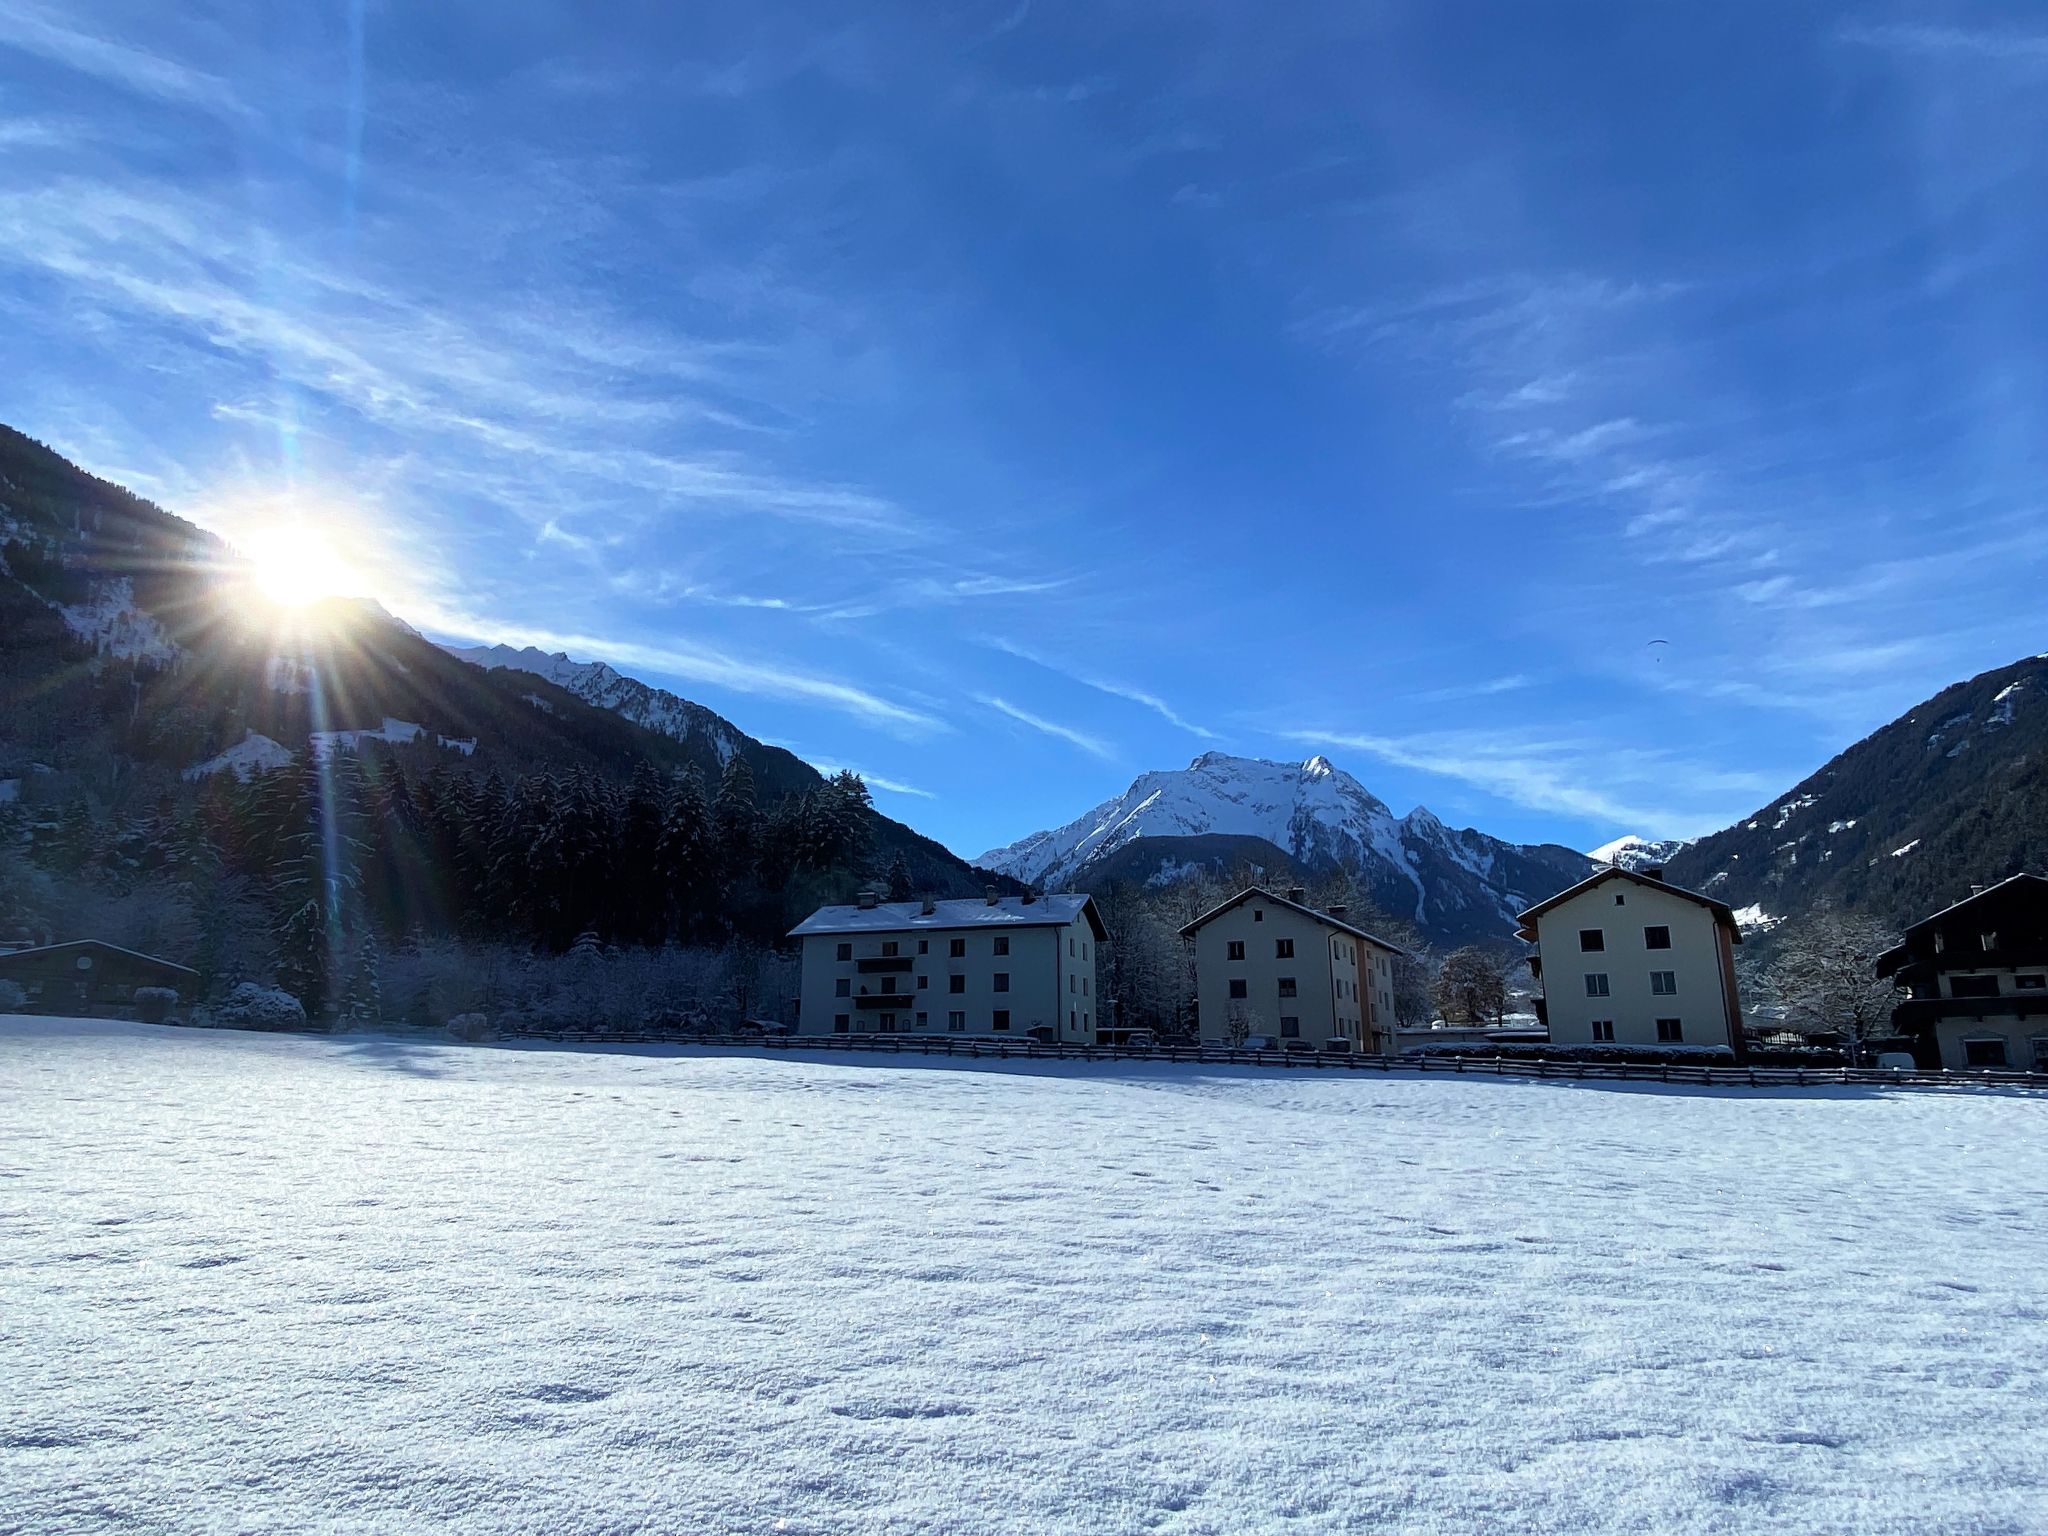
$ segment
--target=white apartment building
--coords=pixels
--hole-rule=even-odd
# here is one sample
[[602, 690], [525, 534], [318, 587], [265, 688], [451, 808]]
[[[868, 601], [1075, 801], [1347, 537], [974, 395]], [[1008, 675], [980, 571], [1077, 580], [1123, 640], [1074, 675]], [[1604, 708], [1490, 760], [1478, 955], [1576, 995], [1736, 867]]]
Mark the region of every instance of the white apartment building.
[[1394, 1049], [1393, 964], [1405, 951], [1347, 922], [1341, 905], [1323, 911], [1308, 905], [1299, 887], [1283, 896], [1252, 886], [1186, 925], [1180, 933], [1194, 944], [1199, 1033], [1204, 1044], [1232, 1044], [1250, 1034], [1303, 1040], [1320, 1049], [1333, 1037], [1348, 1041], [1354, 1050], [1391, 1053]]
[[1661, 870], [1632, 871], [1610, 867], [1522, 913], [1518, 935], [1537, 946], [1530, 963], [1544, 993], [1537, 1006], [1555, 1044], [1699, 1045], [1742, 1051], [1741, 1013], [1732, 952], [1742, 935], [1729, 906], [1662, 881]]
[[1097, 1040], [1098, 1002], [1094, 992], [1097, 950], [1106, 933], [1091, 897], [1077, 893], [999, 898], [992, 889], [982, 899], [885, 902], [865, 893], [856, 904], [822, 907], [790, 932], [802, 945], [797, 1033], [807, 1035], [889, 1032], [1014, 1035], [1050, 1030], [1059, 1041], [1087, 1044]]

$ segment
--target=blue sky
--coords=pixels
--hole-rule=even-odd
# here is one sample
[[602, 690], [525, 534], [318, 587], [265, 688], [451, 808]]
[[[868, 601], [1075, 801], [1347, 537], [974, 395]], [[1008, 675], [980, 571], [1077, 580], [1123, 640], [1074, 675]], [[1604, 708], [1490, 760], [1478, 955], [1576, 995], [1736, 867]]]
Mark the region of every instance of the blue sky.
[[1209, 749], [1291, 758], [1322, 750], [1388, 800], [1505, 835], [1593, 844], [1621, 832], [1696, 834], [1733, 821], [1937, 687], [2044, 647], [2048, 525], [2039, 505], [2048, 383], [2048, 18], [2034, 8], [1435, 4], [552, 5], [131, 6], [0, 0], [0, 417], [236, 539], [293, 517], [325, 526], [359, 585], [436, 635], [561, 647], [671, 687], [821, 764], [865, 771], [883, 807], [972, 856]]

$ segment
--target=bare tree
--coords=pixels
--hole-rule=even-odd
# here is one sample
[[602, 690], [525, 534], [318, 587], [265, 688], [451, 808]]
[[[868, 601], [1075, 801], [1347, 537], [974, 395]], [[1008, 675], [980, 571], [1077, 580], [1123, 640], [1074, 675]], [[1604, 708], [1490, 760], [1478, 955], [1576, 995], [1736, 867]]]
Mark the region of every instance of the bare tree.
[[1876, 920], [1845, 914], [1828, 905], [1779, 937], [1779, 955], [1767, 974], [1767, 983], [1783, 1012], [1784, 1027], [1802, 1034], [1836, 1034], [1847, 1044], [1853, 1064], [1860, 1065], [1869, 1042], [1892, 1034], [1892, 1013], [1900, 998], [1891, 982], [1876, 977], [1875, 958], [1895, 941], [1893, 935]]
[[1467, 945], [1445, 956], [1435, 981], [1432, 1000], [1443, 1020], [1453, 1023], [1500, 1023], [1506, 1008], [1506, 969], [1498, 955], [1484, 947]]

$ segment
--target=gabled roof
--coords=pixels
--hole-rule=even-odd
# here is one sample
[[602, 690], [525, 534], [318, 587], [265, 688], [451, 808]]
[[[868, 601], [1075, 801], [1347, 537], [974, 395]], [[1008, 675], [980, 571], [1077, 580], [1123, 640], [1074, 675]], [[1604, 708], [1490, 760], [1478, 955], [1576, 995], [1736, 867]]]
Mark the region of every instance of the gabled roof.
[[1277, 907], [1288, 909], [1309, 917], [1323, 925], [1367, 941], [1397, 955], [1407, 955], [1405, 949], [1327, 912], [1280, 896], [1265, 888], [1251, 886], [1188, 923], [1180, 931], [1181, 937], [1189, 937], [1206, 924], [1249, 899], [1257, 897]]
[[1910, 960], [1913, 940], [1931, 929], [1936, 924], [1968, 908], [1996, 897], [2002, 899], [2032, 890], [2037, 900], [2048, 906], [2048, 877], [2022, 872], [1984, 888], [1906, 927], [1898, 944], [1880, 954], [1875, 961], [1879, 977], [1890, 975]]
[[1529, 941], [1536, 940], [1535, 921], [1543, 914], [1611, 880], [1618, 879], [1688, 900], [1709, 910], [1717, 921], [1729, 929], [1735, 942], [1741, 942], [1741, 930], [1731, 907], [1724, 903], [1659, 879], [1611, 865], [1519, 914], [1517, 936]]
[[51, 944], [11, 950], [0, 950], [0, 962], [21, 958], [56, 954], [68, 951], [87, 949], [106, 952], [145, 962], [150, 965], [196, 977], [198, 973], [194, 968], [95, 939], [79, 939]]
[[880, 903], [870, 907], [839, 905], [823, 906], [790, 931], [791, 938], [826, 934], [1061, 926], [1085, 920], [1098, 943], [1108, 936], [1091, 897], [1077, 892], [1038, 896], [1028, 902], [1020, 897], [1000, 897], [993, 904], [984, 899], [952, 899], [935, 901], [929, 914], [921, 901]]

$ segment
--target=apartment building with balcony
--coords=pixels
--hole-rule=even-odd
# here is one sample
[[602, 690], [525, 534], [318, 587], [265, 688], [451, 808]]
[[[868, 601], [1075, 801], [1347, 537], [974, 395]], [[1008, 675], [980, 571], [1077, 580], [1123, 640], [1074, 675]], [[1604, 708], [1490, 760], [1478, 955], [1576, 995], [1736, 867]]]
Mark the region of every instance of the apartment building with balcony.
[[1893, 1013], [1896, 1031], [1921, 1043], [1916, 1048], [1948, 1068], [2011, 1068], [2048, 1071], [2048, 877], [2022, 873], [1985, 888], [1907, 928], [1899, 944], [1877, 957], [1877, 975], [1891, 978], [1908, 993]]
[[802, 944], [797, 1032], [802, 1035], [869, 1033], [961, 1034], [1026, 1036], [1037, 1030], [1066, 1043], [1095, 1043], [1101, 1022], [1095, 988], [1097, 951], [1106, 933], [1091, 897], [1080, 894], [999, 896], [991, 889], [983, 898], [884, 902], [867, 892], [854, 904], [822, 907], [790, 932]]
[[1260, 887], [1250, 887], [1184, 926], [1180, 934], [1194, 946], [1199, 1034], [1204, 1044], [1235, 1044], [1250, 1034], [1305, 1041], [1317, 1050], [1340, 1038], [1356, 1051], [1394, 1052], [1393, 962], [1405, 952], [1349, 922], [1344, 906], [1317, 909], [1306, 902], [1304, 890], [1292, 887], [1284, 896]]

